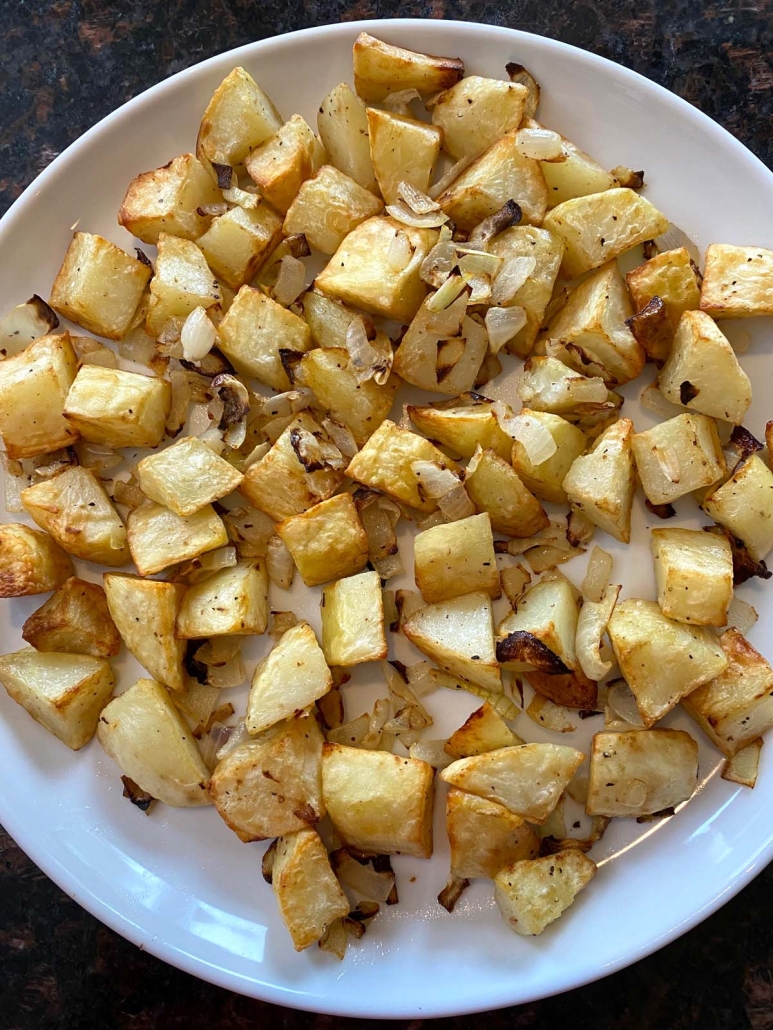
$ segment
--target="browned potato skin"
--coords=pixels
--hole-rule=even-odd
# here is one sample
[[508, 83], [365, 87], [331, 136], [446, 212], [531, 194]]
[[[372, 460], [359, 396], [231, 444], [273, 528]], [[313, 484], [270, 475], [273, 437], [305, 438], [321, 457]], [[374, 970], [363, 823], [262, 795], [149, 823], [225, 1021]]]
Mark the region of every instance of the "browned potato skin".
[[17, 597], [42, 593], [59, 588], [74, 571], [69, 557], [48, 534], [21, 524], [0, 524], [0, 597]]
[[579, 668], [575, 673], [555, 675], [534, 670], [524, 673], [525, 677], [536, 693], [555, 704], [574, 709], [593, 710], [597, 703], [598, 688], [596, 682], [589, 680]]
[[25, 621], [21, 637], [39, 651], [67, 652], [88, 655], [99, 658], [108, 658], [119, 654], [121, 640], [109, 611], [105, 593], [101, 586], [71, 576], [43, 605]]

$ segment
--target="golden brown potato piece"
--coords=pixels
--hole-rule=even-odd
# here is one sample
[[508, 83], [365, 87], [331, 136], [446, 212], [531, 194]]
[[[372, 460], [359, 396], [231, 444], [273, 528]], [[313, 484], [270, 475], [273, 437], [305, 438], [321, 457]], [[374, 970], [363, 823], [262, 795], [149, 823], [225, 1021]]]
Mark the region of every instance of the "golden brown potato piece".
[[312, 176], [325, 162], [326, 156], [324, 148], [303, 118], [295, 113], [269, 140], [250, 152], [245, 161], [245, 167], [267, 201], [282, 214], [286, 212], [304, 181]]
[[237, 206], [214, 218], [206, 232], [196, 241], [209, 267], [216, 276], [232, 289], [237, 289], [253, 278], [280, 239], [282, 228], [281, 218], [266, 204], [259, 204], [256, 208], [248, 209]]
[[381, 660], [387, 657], [387, 644], [384, 627], [383, 597], [378, 572], [372, 571], [338, 580], [323, 590], [322, 607], [322, 645], [327, 662], [331, 665], [348, 667], [367, 661]]
[[118, 216], [119, 223], [133, 235], [148, 244], [156, 245], [161, 231], [190, 240], [195, 240], [205, 232], [211, 221], [210, 216], [199, 214], [199, 208], [222, 202], [222, 195], [208, 171], [193, 154], [181, 154], [160, 168], [137, 175], [129, 185]]
[[394, 374], [385, 384], [378, 384], [373, 378], [358, 384], [347, 350], [335, 347], [330, 348], [318, 347], [308, 352], [301, 360], [301, 373], [303, 380], [323, 407], [328, 410], [333, 419], [346, 425], [351, 431], [358, 445], [362, 446], [390, 413], [400, 381]]
[[518, 83], [469, 75], [436, 97], [432, 110], [432, 122], [443, 131], [443, 149], [455, 160], [477, 157], [508, 132], [518, 129], [523, 117], [528, 91], [526, 87]]
[[562, 579], [542, 580], [534, 584], [520, 599], [516, 611], [509, 614], [497, 629], [497, 657], [501, 663], [516, 663], [515, 668], [532, 667], [547, 673], [564, 674], [575, 669], [577, 665], [575, 642], [578, 614], [573, 587], [568, 580]]
[[755, 787], [759, 771], [760, 756], [763, 743], [762, 737], [758, 739], [739, 751], [733, 756], [725, 761], [721, 773], [721, 779], [746, 786], [751, 789]]
[[206, 309], [220, 304], [222, 300], [222, 290], [209, 267], [202, 251], [195, 243], [161, 232], [158, 239], [158, 252], [154, 274], [150, 287], [150, 297], [146, 319], [146, 332], [155, 339], [160, 335], [169, 319], [184, 319], [196, 308], [200, 306]]
[[708, 516], [727, 529], [738, 539], [742, 541], [750, 556], [757, 561], [763, 560], [773, 547], [773, 473], [756, 453], [750, 458], [724, 483], [707, 496], [702, 506]]
[[196, 149], [197, 156], [204, 162], [238, 166], [244, 161], [249, 151], [263, 143], [281, 128], [282, 120], [270, 99], [243, 68], [237, 66], [226, 77], [214, 93], [204, 113], [199, 130]]
[[35, 294], [23, 304], [17, 305], [0, 318], [0, 356], [4, 359], [18, 354], [34, 341], [52, 332], [59, 326], [59, 320], [52, 308], [40, 297]]
[[731, 545], [725, 536], [701, 531], [681, 528], [652, 529], [651, 541], [655, 570], [658, 602], [664, 614], [679, 622], [720, 627], [727, 624], [728, 607], [733, 596], [733, 561]]
[[565, 160], [552, 162], [542, 161], [541, 165], [548, 189], [548, 207], [552, 208], [568, 200], [602, 192], [619, 186], [617, 179], [589, 155], [562, 135], [562, 149]]
[[465, 480], [465, 487], [470, 498], [478, 509], [486, 512], [490, 515], [492, 529], [496, 532], [519, 538], [529, 538], [550, 523], [547, 515], [539, 502], [527, 488], [509, 463], [492, 450], [484, 450], [481, 455], [472, 473], [468, 468]]
[[378, 190], [370, 154], [368, 135], [368, 125], [365, 105], [347, 83], [340, 83], [321, 102], [317, 117], [318, 132], [332, 165], [376, 195]]
[[54, 541], [49, 535], [22, 524], [6, 523], [0, 525], [0, 597], [16, 597], [42, 593], [57, 589], [73, 574], [73, 566], [70, 558]]
[[308, 828], [279, 837], [272, 869], [272, 884], [282, 918], [290, 934], [296, 951], [303, 950], [322, 938], [330, 924], [348, 914], [349, 902], [331, 866], [324, 843], [314, 829]]
[[484, 591], [494, 599], [500, 596], [501, 591], [494, 547], [490, 516], [486, 512], [453, 522], [432, 527], [419, 533], [414, 540], [415, 581], [425, 601], [433, 603], [477, 591]]
[[668, 504], [690, 492], [713, 485], [722, 478], [726, 470], [725, 462], [715, 423], [711, 418], [701, 414], [682, 414], [633, 435], [632, 446], [637, 470], [646, 498], [655, 505]]
[[25, 621], [21, 636], [38, 651], [83, 654], [98, 658], [108, 658], [117, 655], [120, 649], [121, 639], [110, 614], [104, 590], [100, 586], [75, 577], [69, 577], [50, 598]]
[[421, 192], [426, 193], [432, 179], [439, 154], [443, 135], [439, 129], [411, 118], [369, 107], [367, 114], [371, 158], [374, 171], [382, 196], [387, 204], [395, 204], [398, 199], [398, 187], [401, 181], [405, 181]]
[[244, 476], [197, 437], [184, 437], [177, 440], [170, 446], [141, 460], [136, 467], [136, 475], [140, 488], [146, 496], [182, 516], [191, 515], [205, 505], [220, 499], [239, 487]]
[[571, 849], [541, 858], [518, 861], [500, 871], [495, 878], [495, 899], [504, 919], [513, 931], [522, 935], [535, 935], [540, 933], [552, 922], [559, 918], [598, 871], [595, 863], [579, 850]]
[[492, 410], [492, 401], [481, 399], [455, 407], [431, 407], [407, 406], [407, 413], [413, 424], [430, 439], [447, 447], [464, 458], [472, 458], [478, 445], [485, 449], [492, 449], [501, 458], [509, 463], [512, 450], [512, 438], [502, 430]]
[[303, 233], [311, 247], [325, 254], [333, 254], [341, 247], [346, 237], [359, 225], [379, 213], [383, 208], [383, 203], [371, 192], [333, 166], [324, 164], [312, 178], [306, 180], [300, 187], [286, 214], [283, 226], [285, 236]]
[[556, 445], [556, 450], [550, 457], [536, 465], [532, 464], [525, 447], [520, 441], [514, 441], [512, 448], [512, 465], [527, 488], [539, 498], [561, 504], [566, 503], [567, 498], [563, 482], [573, 463], [585, 450], [587, 441], [583, 431], [560, 416], [550, 413], [523, 408], [520, 414], [541, 423], [551, 435]]
[[355, 90], [362, 99], [379, 103], [393, 93], [415, 88], [422, 95], [431, 94], [446, 89], [461, 79], [464, 73], [464, 64], [460, 59], [428, 55], [388, 44], [362, 31], [356, 40], [353, 49], [353, 62]]
[[171, 387], [168, 381], [151, 376], [93, 365], [82, 365], [68, 393], [64, 407], [64, 415], [71, 427], [85, 439], [111, 447], [156, 447], [164, 437], [165, 423], [171, 409]]
[[705, 266], [700, 301], [700, 309], [716, 319], [768, 315], [773, 314], [773, 251], [758, 247], [742, 247], [723, 244], [710, 244], [706, 251]]
[[350, 493], [342, 493], [317, 504], [307, 510], [284, 521], [276, 527], [276, 531], [289, 550], [306, 586], [315, 586], [359, 572], [368, 561], [368, 539]]
[[452, 788], [448, 793], [446, 801], [446, 827], [449, 839], [451, 874], [464, 879], [482, 877], [493, 879], [502, 867], [519, 860], [537, 857], [539, 850], [539, 836], [523, 819], [507, 810], [504, 806], [477, 796]]
[[306, 622], [299, 622], [284, 633], [270, 652], [259, 664], [253, 673], [247, 707], [246, 724], [249, 733], [256, 734], [308, 707], [329, 691], [333, 684], [333, 679], [313, 630]]
[[684, 311], [698, 309], [700, 302], [700, 286], [697, 270], [686, 248], [682, 247], [660, 253], [627, 273], [625, 278], [636, 312], [641, 311], [657, 296], [663, 302], [671, 329], [675, 331]]
[[130, 511], [127, 523], [127, 536], [132, 558], [141, 576], [150, 576], [176, 563], [195, 558], [205, 552], [228, 544], [228, 538], [224, 523], [209, 504], [190, 516], [181, 516], [154, 502], [149, 502]]
[[590, 453], [575, 459], [563, 482], [563, 486], [571, 506], [600, 528], [624, 543], [630, 542], [631, 513], [635, 488], [635, 471], [632, 446], [634, 427], [630, 419], [620, 419], [598, 437]]
[[268, 619], [268, 583], [264, 560], [252, 559], [238, 562], [232, 566], [220, 569], [203, 580], [188, 587], [180, 605], [176, 621], [176, 635], [184, 640], [228, 635], [243, 636], [265, 633]]
[[452, 734], [444, 746], [445, 753], [456, 759], [467, 757], [522, 743], [520, 739], [509, 728], [504, 720], [495, 710], [489, 702], [485, 702], [482, 706], [472, 713], [461, 727]]

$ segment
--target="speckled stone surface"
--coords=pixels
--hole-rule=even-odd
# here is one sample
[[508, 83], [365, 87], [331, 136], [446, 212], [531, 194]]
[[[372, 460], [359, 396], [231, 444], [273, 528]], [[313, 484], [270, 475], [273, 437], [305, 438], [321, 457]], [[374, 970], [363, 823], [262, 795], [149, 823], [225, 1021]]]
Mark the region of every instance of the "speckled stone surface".
[[[724, 125], [771, 166], [773, 154], [773, 1], [758, 0], [705, 4], [700, 0], [459, 0], [405, 3], [334, 0], [266, 0], [260, 5], [241, 0], [125, 0], [121, 4], [91, 0], [1, 0], [0, 13], [0, 213], [65, 146], [121, 103], [174, 72], [227, 49], [281, 32], [342, 20], [397, 16], [447, 17], [483, 21], [556, 37], [621, 62], [678, 93]], [[49, 881], [0, 830], [0, 1030], [208, 1028], [324, 1028], [365, 1022], [303, 1014], [242, 998], [193, 979], [135, 948], [93, 919]], [[773, 1030], [773, 928], [770, 913], [773, 866], [719, 912], [671, 946], [608, 979], [556, 998], [492, 1014], [437, 1021], [442, 1030], [485, 1027], [494, 1030], [564, 1026], [577, 1030]], [[391, 1024], [416, 1030], [424, 1021]]]

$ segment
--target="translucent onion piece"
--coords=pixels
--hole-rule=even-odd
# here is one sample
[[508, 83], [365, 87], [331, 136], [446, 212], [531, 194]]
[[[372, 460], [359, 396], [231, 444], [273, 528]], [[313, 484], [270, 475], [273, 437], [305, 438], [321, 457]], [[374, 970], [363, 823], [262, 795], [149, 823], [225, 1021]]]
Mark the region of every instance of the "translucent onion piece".
[[185, 360], [193, 362], [199, 362], [207, 355], [214, 345], [216, 337], [216, 331], [205, 310], [202, 306], [197, 306], [186, 318], [181, 331], [180, 338], [182, 346], [182, 355]]
[[664, 419], [668, 419], [684, 413], [690, 410], [683, 406], [675, 404], [665, 398], [657, 387], [657, 383], [650, 383], [641, 393], [639, 399], [643, 408]]
[[459, 261], [460, 272], [472, 275], [483, 274], [493, 277], [497, 276], [503, 265], [503, 260], [499, 257], [483, 251], [459, 249], [461, 255]]
[[276, 639], [282, 636], [288, 630], [298, 624], [298, 617], [291, 611], [272, 611], [270, 618], [270, 622], [269, 635]]
[[499, 352], [503, 346], [515, 337], [527, 323], [527, 316], [524, 307], [515, 306], [511, 307], [493, 307], [488, 309], [485, 316], [485, 325], [488, 335], [490, 351], [495, 354]]
[[390, 698], [397, 713], [407, 706], [414, 708], [425, 721], [426, 726], [432, 725], [432, 718], [420, 702], [418, 697], [400, 673], [389, 662], [381, 661], [381, 668], [387, 682]]
[[744, 637], [750, 631], [757, 621], [759, 616], [756, 610], [746, 602], [734, 595], [728, 608], [727, 622], [727, 626], [736, 628]]
[[429, 196], [433, 199], [440, 197], [463, 171], [472, 163], [473, 156], [466, 156], [457, 161], [428, 191]]
[[280, 260], [278, 273], [274, 289], [274, 299], [280, 304], [288, 306], [294, 302], [304, 290], [305, 286], [306, 269], [304, 263], [291, 255], [285, 255]]
[[76, 452], [81, 466], [99, 474], [116, 467], [123, 461], [123, 456], [110, 448], [81, 439], [75, 446]]
[[602, 639], [605, 633], [620, 592], [621, 585], [607, 587], [600, 601], [596, 602], [586, 599], [580, 611], [576, 631], [576, 645], [577, 657], [583, 672], [587, 678], [596, 681], [603, 679], [612, 670], [612, 662], [603, 659], [601, 652]]
[[387, 869], [382, 872], [376, 871], [370, 861], [360, 862], [342, 848], [331, 853], [330, 857], [333, 870], [343, 886], [349, 888], [361, 897], [371, 901], [380, 902], [386, 902], [395, 886], [395, 874]]
[[515, 141], [516, 149], [522, 156], [533, 160], [553, 162], [564, 159], [561, 135], [546, 128], [523, 128], [518, 131]]
[[387, 263], [395, 270], [400, 271], [406, 267], [410, 262], [413, 252], [413, 248], [409, 239], [406, 233], [402, 231], [398, 231], [390, 241], [386, 255]]
[[[567, 368], [566, 373], [557, 378], [550, 368], [544, 370], [541, 368], [534, 372], [524, 372], [519, 379], [516, 390], [524, 405], [534, 409], [557, 413], [561, 413], [584, 404], [596, 405], [607, 403], [608, 390], [603, 379], [599, 377], [589, 378], [578, 374]], [[519, 310], [517, 307], [502, 310]]]
[[397, 188], [398, 196], [404, 201], [414, 214], [421, 215], [440, 211], [441, 209], [437, 201], [431, 198], [406, 181], [400, 181]]
[[557, 446], [552, 435], [543, 423], [532, 417], [512, 414], [501, 401], [496, 401], [492, 406], [492, 412], [495, 416], [501, 429], [515, 440], [521, 443], [525, 450], [529, 461], [533, 466], [537, 466], [550, 458], [557, 451]]
[[286, 590], [290, 588], [294, 577], [295, 565], [289, 551], [280, 537], [273, 535], [268, 541], [266, 551], [266, 567], [268, 575], [271, 581], [281, 588]]
[[354, 747], [360, 747], [363, 739], [368, 732], [370, 724], [370, 718], [367, 712], [352, 720], [339, 726], [328, 730], [326, 734], [327, 741]]
[[241, 649], [244, 638], [234, 635], [215, 637], [204, 643], [197, 649], [194, 656], [196, 660], [207, 666], [222, 666], [237, 656]]
[[579, 804], [585, 806], [587, 800], [589, 785], [589, 778], [587, 774], [577, 772], [574, 776], [566, 788], [566, 792], [570, 798]]
[[197, 209], [197, 213], [201, 216], [211, 216], [215, 217], [227, 213], [228, 209], [227, 203], [212, 203], [199, 206]]
[[189, 680], [184, 693], [176, 693], [173, 699], [178, 707], [190, 720], [192, 729], [206, 726], [214, 710], [219, 697], [219, 692], [216, 688], [200, 683], [195, 680]]
[[695, 243], [690, 239], [684, 231], [673, 223], [670, 223], [669, 227], [666, 232], [655, 238], [654, 242], [660, 252], [676, 249], [685, 248], [696, 265], [700, 263], [701, 259], [701, 255], [699, 250]]
[[276, 417], [291, 416], [313, 404], [314, 398], [311, 390], [305, 387], [301, 387], [276, 395], [264, 398], [261, 414], [267, 418]]
[[156, 351], [156, 342], [154, 338], [147, 334], [142, 326], [138, 326], [127, 334], [118, 344], [118, 351], [120, 356], [129, 361], [133, 361], [143, 365], [148, 366]]
[[198, 439], [218, 455], [222, 455], [226, 445], [224, 439], [222, 430], [214, 426], [211, 426], [198, 436]]
[[438, 689], [438, 684], [434, 682], [430, 675], [434, 667], [428, 661], [421, 661], [406, 667], [405, 672], [406, 678], [412, 690], [417, 697], [421, 698], [428, 694], [433, 692]]
[[411, 463], [411, 470], [419, 482], [422, 492], [428, 497], [434, 499], [441, 497], [459, 485], [459, 477], [449, 469], [443, 466], [439, 462], [427, 460], [416, 460]]
[[438, 290], [430, 296], [426, 303], [427, 310], [433, 312], [440, 312], [446, 310], [460, 295], [467, 286], [467, 279], [460, 275], [448, 278]]
[[624, 680], [621, 679], [609, 684], [607, 692], [607, 706], [617, 719], [621, 720], [630, 726], [643, 727], [643, 722], [636, 703], [635, 698], [628, 685]]
[[250, 738], [245, 725], [245, 720], [242, 716], [237, 722], [231, 733], [216, 753], [217, 762], [221, 761], [225, 757], [242, 744], [247, 742]]
[[553, 732], [560, 733], [574, 732], [577, 728], [569, 716], [569, 711], [561, 705], [557, 705], [540, 695], [535, 693], [531, 701], [525, 710], [525, 714], [538, 725]]
[[[22, 489], [29, 485], [28, 479], [21, 474], [21, 465], [3, 454], [3, 476], [6, 511], [10, 513], [22, 513], [25, 509], [21, 502], [20, 495]], [[18, 474], [15, 470], [18, 465]]]
[[507, 553], [516, 556], [524, 554], [529, 550], [537, 546], [556, 546], [567, 545], [565, 521], [551, 518], [549, 525], [528, 538], [512, 539], [507, 542]]
[[420, 275], [423, 281], [436, 288], [441, 287], [451, 274], [457, 264], [457, 255], [453, 242], [449, 239], [436, 244], [428, 254], [420, 267]]
[[343, 961], [345, 957], [348, 944], [348, 937], [344, 927], [343, 920], [339, 918], [333, 921], [328, 927], [318, 943], [319, 948], [324, 951], [333, 954], [339, 961]]
[[171, 391], [171, 403], [170, 412], [166, 422], [166, 428], [167, 434], [173, 437], [180, 432], [188, 417], [188, 412], [191, 402], [191, 388], [189, 380], [185, 372], [175, 370], [170, 373]]
[[358, 452], [358, 447], [355, 439], [349, 427], [329, 417], [322, 420], [322, 426], [328, 434], [341, 453], [348, 458], [352, 458]]
[[240, 468], [241, 472], [245, 472], [251, 467], [262, 459], [268, 452], [271, 446], [268, 440], [257, 444], [242, 462]]
[[207, 684], [220, 689], [228, 689], [242, 685], [247, 677], [246, 671], [239, 654], [222, 664], [215, 666], [208, 666]]
[[421, 760], [438, 770], [446, 768], [454, 759], [444, 751], [444, 746], [448, 742], [444, 739], [425, 739], [414, 742], [409, 748], [409, 757]]
[[456, 678], [445, 672], [435, 669], [431, 669], [429, 674], [436, 686], [457, 690], [462, 690], [470, 693], [483, 700], [488, 701], [495, 710], [506, 720], [513, 721], [520, 715], [520, 710], [511, 699], [503, 693], [499, 693], [484, 687], [479, 686], [461, 678]]
[[233, 186], [229, 189], [222, 191], [223, 198], [228, 203], [250, 210], [257, 208], [261, 202], [262, 198], [257, 194], [246, 191], [236, 186]]
[[448, 221], [448, 216], [443, 211], [429, 211], [422, 214], [415, 214], [404, 200], [400, 200], [395, 203], [387, 206], [386, 211], [394, 219], [408, 226], [419, 228], [437, 228]]
[[118, 364], [116, 353], [93, 338], [87, 337], [71, 336], [71, 342], [81, 364], [91, 364], [105, 367], [116, 368]]
[[470, 294], [468, 300], [468, 304], [472, 305], [481, 304], [488, 304], [491, 299], [491, 280], [489, 276], [484, 274], [471, 274], [467, 272], [462, 272], [463, 276], [470, 288]]
[[511, 567], [503, 568], [500, 573], [500, 581], [503, 592], [514, 609], [525, 592], [532, 578], [528, 570], [521, 563]]
[[394, 92], [387, 95], [382, 102], [383, 107], [391, 111], [399, 111], [407, 107], [412, 101], [421, 99], [421, 95], [416, 88], [411, 88]]
[[612, 570], [613, 562], [612, 556], [597, 545], [593, 549], [589, 558], [585, 576], [581, 585], [582, 594], [585, 599], [595, 603], [600, 602], [608, 585]]
[[241, 558], [265, 557], [268, 543], [274, 533], [274, 522], [265, 514], [255, 509], [240, 507], [233, 509], [222, 516], [228, 535], [229, 540], [235, 544]]
[[201, 555], [198, 560], [202, 569], [206, 571], [216, 571], [224, 568], [236, 566], [237, 558], [236, 548], [232, 546], [224, 546]]
[[536, 268], [536, 259], [529, 256], [519, 256], [506, 261], [493, 283], [492, 296], [494, 304], [506, 304], [510, 302], [524, 285]]
[[200, 745], [201, 754], [205, 764], [211, 772], [218, 763], [217, 754], [223, 749], [233, 733], [233, 728], [228, 726], [221, 722], [215, 722], [209, 731], [202, 739]]
[[345, 343], [350, 359], [352, 369], [359, 385], [372, 378], [381, 386], [386, 382], [391, 371], [394, 356], [389, 339], [384, 333], [379, 333], [373, 344], [367, 339], [367, 333], [363, 319], [357, 316], [350, 322], [346, 332]]
[[536, 574], [554, 570], [557, 565], [567, 562], [578, 555], [584, 553], [584, 548], [571, 546], [565, 540], [557, 544], [541, 545], [529, 549], [524, 555]]
[[438, 506], [447, 522], [455, 522], [475, 514], [475, 508], [462, 482], [458, 482], [454, 488], [441, 496], [438, 500]]

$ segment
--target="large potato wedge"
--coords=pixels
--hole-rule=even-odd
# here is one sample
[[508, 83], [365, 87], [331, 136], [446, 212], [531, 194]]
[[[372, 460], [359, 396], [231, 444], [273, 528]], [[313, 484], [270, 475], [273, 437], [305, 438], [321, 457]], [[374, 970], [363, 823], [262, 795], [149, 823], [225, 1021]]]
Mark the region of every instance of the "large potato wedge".
[[497, 630], [497, 658], [502, 663], [515, 663], [515, 668], [532, 667], [547, 673], [564, 674], [577, 668], [577, 659], [575, 646], [578, 612], [572, 585], [567, 579], [540, 580], [528, 589], [518, 602], [517, 611], [508, 614]]
[[428, 55], [388, 44], [362, 31], [356, 40], [353, 49], [353, 62], [355, 90], [361, 98], [368, 101], [381, 102], [392, 93], [415, 89], [422, 95], [431, 94], [447, 88], [461, 79], [464, 73], [464, 64], [460, 59]]
[[377, 194], [378, 188], [373, 169], [368, 138], [368, 125], [365, 105], [347, 83], [340, 83], [321, 102], [317, 117], [317, 123], [319, 135], [331, 162], [335, 167], [367, 189]]
[[213, 95], [203, 115], [198, 134], [196, 152], [199, 159], [207, 164], [215, 163], [237, 167], [243, 163], [249, 151], [263, 143], [281, 128], [282, 120], [270, 99], [249, 74], [242, 67], [236, 67], [226, 76]]
[[276, 531], [290, 552], [305, 584], [310, 587], [359, 573], [368, 561], [368, 539], [350, 493], [342, 493], [318, 503], [307, 510], [278, 524]]
[[61, 652], [88, 655], [98, 658], [110, 658], [119, 653], [121, 638], [110, 615], [105, 593], [102, 587], [75, 577], [69, 577], [44, 604], [25, 621], [21, 636], [37, 650], [43, 652]]
[[724, 475], [726, 466], [715, 422], [706, 415], [685, 413], [657, 424], [648, 430], [635, 433], [631, 441], [637, 470], [644, 493], [650, 502], [656, 505], [670, 503], [688, 493], [717, 483]]
[[85, 439], [113, 448], [124, 447], [156, 447], [164, 437], [166, 420], [171, 409], [171, 387], [168, 381], [151, 376], [88, 364], [81, 367], [68, 392], [64, 406], [64, 416], [71, 428]]
[[136, 467], [136, 476], [141, 490], [150, 499], [183, 516], [191, 515], [207, 504], [220, 499], [239, 487], [243, 476], [233, 465], [220, 457], [200, 439], [195, 437], [184, 437], [177, 440], [170, 446], [141, 460]]
[[383, 202], [370, 191], [331, 165], [323, 165], [313, 176], [302, 183], [286, 214], [283, 225], [285, 237], [302, 232], [310, 246], [324, 254], [334, 254], [339, 250], [347, 237], [355, 228], [383, 210]]
[[222, 195], [208, 171], [194, 155], [189, 153], [177, 156], [163, 167], [137, 175], [130, 183], [120, 209], [117, 221], [133, 235], [148, 244], [155, 245], [161, 232], [194, 241], [205, 232], [211, 220], [209, 216], [199, 213], [199, 209], [222, 201]]
[[239, 560], [235, 565], [218, 570], [203, 580], [188, 587], [181, 601], [176, 620], [176, 635], [183, 639], [197, 639], [228, 635], [245, 636], [265, 633], [268, 620], [268, 582], [264, 559]]
[[247, 707], [246, 724], [249, 734], [256, 734], [308, 707], [330, 690], [333, 684], [333, 679], [313, 630], [306, 622], [300, 622], [286, 631], [266, 657], [260, 662], [253, 673]]
[[381, 660], [387, 658], [387, 642], [385, 636], [383, 598], [379, 576], [376, 571], [368, 571], [341, 579], [324, 588], [322, 600], [322, 645], [327, 662], [331, 665], [348, 667], [367, 661]]
[[300, 367], [303, 380], [334, 419], [346, 425], [351, 431], [358, 445], [362, 446], [389, 414], [400, 380], [392, 374], [385, 384], [376, 383], [375, 378], [359, 383], [352, 369], [348, 350], [336, 347], [319, 347], [310, 351], [302, 358]]
[[208, 229], [196, 242], [213, 273], [229, 287], [236, 290], [254, 277], [281, 237], [282, 221], [279, 215], [266, 204], [259, 204], [256, 208], [248, 209], [237, 206], [213, 218]]
[[651, 539], [659, 604], [665, 615], [680, 622], [721, 627], [727, 624], [728, 607], [733, 596], [733, 560], [731, 544], [723, 535], [682, 528], [652, 529]]
[[332, 922], [347, 915], [349, 911], [349, 901], [331, 867], [326, 847], [314, 828], [307, 828], [279, 837], [272, 867], [272, 885], [282, 918], [290, 934], [296, 951], [302, 951], [320, 939]]
[[504, 919], [512, 930], [522, 935], [535, 935], [540, 933], [573, 903], [578, 893], [590, 882], [597, 870], [595, 863], [579, 850], [571, 849], [541, 858], [516, 862], [500, 871], [495, 878], [495, 899]]
[[195, 558], [205, 552], [228, 544], [228, 537], [224, 524], [211, 505], [207, 505], [190, 516], [181, 516], [154, 502], [148, 502], [128, 513], [127, 536], [132, 558], [141, 576], [150, 576], [176, 563]]
[[296, 113], [268, 140], [250, 152], [245, 161], [247, 171], [260, 190], [263, 197], [279, 212], [285, 213], [295, 197], [302, 183], [317, 171], [325, 162], [326, 156], [324, 148], [303, 118]]
[[529, 538], [549, 524], [549, 519], [541, 504], [527, 488], [509, 463], [489, 448], [481, 453], [473, 471], [468, 467], [465, 479], [465, 487], [476, 508], [489, 514], [492, 528], [495, 532], [519, 538]]
[[755, 561], [763, 561], [773, 546], [773, 475], [765, 462], [755, 453], [736, 470], [730, 478], [708, 494], [702, 505], [706, 514], [731, 532], [735, 538], [741, 540], [749, 554]]
[[455, 160], [477, 157], [503, 136], [521, 124], [528, 95], [528, 89], [519, 83], [469, 75], [436, 97], [432, 109], [432, 123], [443, 131], [443, 149]]
[[630, 419], [618, 420], [598, 437], [590, 453], [576, 458], [563, 481], [563, 486], [572, 508], [618, 540], [625, 543], [630, 543], [631, 516], [635, 484], [635, 471], [632, 444], [634, 426]]
[[399, 200], [398, 187], [403, 180], [421, 192], [426, 193], [432, 179], [439, 154], [443, 136], [439, 129], [411, 118], [374, 108], [368, 108], [367, 113], [369, 139], [372, 164], [378, 185], [386, 204], [394, 204]]
[[467, 757], [522, 743], [520, 739], [509, 728], [504, 720], [495, 710], [489, 702], [485, 702], [482, 706], [471, 714], [462, 726], [451, 735], [444, 746], [445, 753], [456, 759]]
[[495, 555], [491, 522], [488, 512], [433, 527], [419, 533], [414, 539], [415, 581], [425, 601], [433, 603], [484, 590], [493, 600], [500, 596], [501, 590]]

